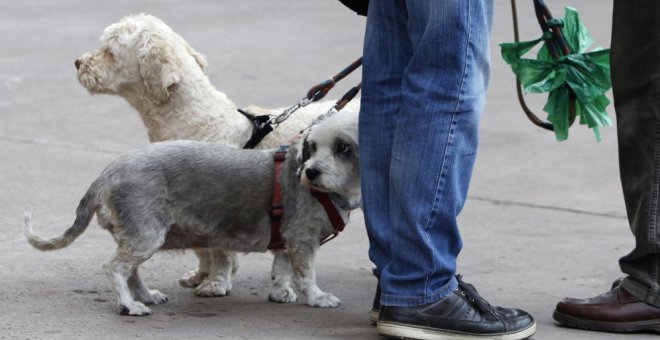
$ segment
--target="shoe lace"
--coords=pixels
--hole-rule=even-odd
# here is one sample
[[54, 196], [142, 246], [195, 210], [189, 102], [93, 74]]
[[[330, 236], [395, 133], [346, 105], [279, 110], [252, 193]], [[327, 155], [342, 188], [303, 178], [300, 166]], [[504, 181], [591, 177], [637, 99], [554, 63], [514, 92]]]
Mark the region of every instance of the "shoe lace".
[[480, 310], [486, 313], [490, 313], [494, 315], [498, 315], [495, 310], [485, 299], [481, 297], [476, 288], [471, 284], [467, 283], [462, 280], [462, 275], [456, 275], [461, 296], [464, 296]]

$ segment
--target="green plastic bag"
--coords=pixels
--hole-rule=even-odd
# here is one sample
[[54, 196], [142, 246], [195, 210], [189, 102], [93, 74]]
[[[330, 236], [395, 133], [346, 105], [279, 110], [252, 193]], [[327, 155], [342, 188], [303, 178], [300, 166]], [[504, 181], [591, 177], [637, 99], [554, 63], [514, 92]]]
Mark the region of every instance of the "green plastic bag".
[[569, 117], [569, 87], [574, 93], [576, 98], [575, 107], [575, 114], [579, 119], [579, 123], [593, 129], [598, 141], [601, 141], [600, 126], [611, 126], [612, 122], [607, 114], [606, 109], [610, 102], [604, 93], [611, 87], [609, 60], [609, 49], [596, 49], [591, 52], [586, 52], [592, 41], [586, 29], [579, 19], [578, 13], [574, 8], [566, 7], [562, 31], [573, 53], [556, 59], [552, 58], [545, 43], [540, 49], [536, 59], [527, 59], [521, 57], [539, 43], [546, 40], [545, 36], [535, 40], [516, 43], [500, 43], [502, 56], [506, 63], [510, 65], [523, 87], [525, 93], [549, 93], [547, 103], [543, 108], [548, 114], [547, 120], [553, 124], [557, 141], [562, 141], [568, 139]]

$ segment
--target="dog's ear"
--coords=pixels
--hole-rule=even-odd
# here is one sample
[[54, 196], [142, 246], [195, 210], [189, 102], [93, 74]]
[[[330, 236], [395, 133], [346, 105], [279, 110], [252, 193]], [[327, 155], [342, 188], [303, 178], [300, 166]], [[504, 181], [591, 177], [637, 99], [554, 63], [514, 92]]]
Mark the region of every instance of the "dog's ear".
[[206, 60], [204, 56], [195, 50], [185, 41], [184, 42], [187, 51], [195, 60], [200, 67], [202, 71], [204, 71], [208, 65]]
[[149, 39], [153, 42], [145, 44], [138, 54], [138, 61], [141, 75], [143, 79], [147, 96], [157, 104], [161, 104], [168, 100], [170, 93], [170, 88], [180, 81], [180, 72], [172, 47], [163, 42], [154, 41], [154, 39]]

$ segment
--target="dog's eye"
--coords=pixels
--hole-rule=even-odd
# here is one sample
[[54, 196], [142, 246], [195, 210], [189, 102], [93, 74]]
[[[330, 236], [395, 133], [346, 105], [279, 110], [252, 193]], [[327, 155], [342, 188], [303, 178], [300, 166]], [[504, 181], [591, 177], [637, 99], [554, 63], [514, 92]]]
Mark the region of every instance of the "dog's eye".
[[315, 153], [317, 150], [317, 144], [315, 142], [311, 142], [310, 144], [309, 142], [309, 152], [311, 153]]
[[345, 156], [350, 154], [352, 150], [351, 146], [348, 144], [342, 142], [338, 142], [335, 146], [335, 152], [338, 154], [343, 155]]

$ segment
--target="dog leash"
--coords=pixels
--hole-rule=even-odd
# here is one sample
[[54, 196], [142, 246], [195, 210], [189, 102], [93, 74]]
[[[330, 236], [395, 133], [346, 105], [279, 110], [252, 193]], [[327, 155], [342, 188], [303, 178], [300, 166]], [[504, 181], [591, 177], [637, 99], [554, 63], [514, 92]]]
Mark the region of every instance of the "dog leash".
[[[547, 39], [552, 40], [552, 43], [548, 44], [548, 49], [553, 58], [557, 59], [564, 55], [570, 54], [570, 48], [561, 30], [562, 22], [552, 17], [549, 9], [543, 0], [533, 0], [536, 17], [539, 24]], [[549, 122], [544, 121], [532, 112], [525, 101], [522, 88], [520, 81], [516, 78], [516, 89], [519, 102], [523, 111], [531, 122], [537, 126], [547, 130], [554, 131], [554, 126]], [[516, 0], [511, 0], [514, 36], [514, 40], [517, 44], [520, 40], [519, 37], [518, 20]], [[575, 105], [576, 95], [571, 91], [569, 91], [569, 127], [573, 124], [576, 116], [575, 109]]]
[[[253, 122], [253, 130], [251, 138], [243, 147], [245, 149], [253, 148], [269, 133], [280, 124], [290, 117], [297, 110], [321, 99], [335, 86], [335, 84], [347, 76], [362, 65], [362, 56], [334, 76], [312, 87], [303, 98], [300, 99], [297, 103], [286, 109], [280, 115], [266, 115], [256, 116], [238, 108], [238, 111]], [[357, 95], [360, 90], [361, 84], [359, 84], [345, 93], [326, 114], [327, 115], [340, 110]]]

